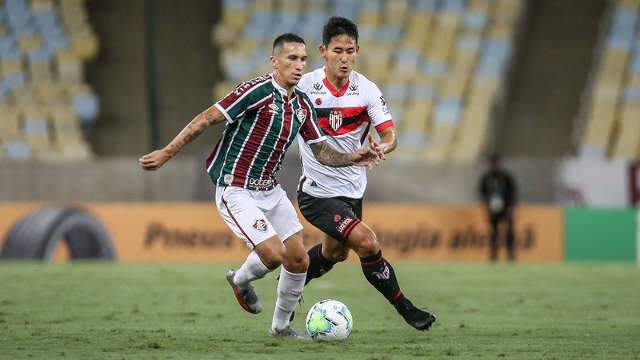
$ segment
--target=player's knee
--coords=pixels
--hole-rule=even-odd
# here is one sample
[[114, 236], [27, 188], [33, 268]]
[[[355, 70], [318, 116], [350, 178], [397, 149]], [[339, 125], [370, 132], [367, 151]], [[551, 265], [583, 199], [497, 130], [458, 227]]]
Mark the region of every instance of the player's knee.
[[358, 253], [359, 257], [365, 257], [372, 256], [376, 254], [380, 251], [380, 246], [378, 242], [376, 234], [372, 231], [367, 231], [359, 238], [356, 244], [356, 249], [353, 249]]
[[283, 263], [284, 259], [284, 253], [285, 255], [284, 247], [270, 247], [266, 248], [259, 254], [262, 261], [266, 267], [272, 270], [275, 269]]
[[289, 271], [297, 273], [301, 273], [306, 272], [309, 266], [309, 258], [307, 252], [301, 251], [287, 256], [284, 260], [285, 268]]

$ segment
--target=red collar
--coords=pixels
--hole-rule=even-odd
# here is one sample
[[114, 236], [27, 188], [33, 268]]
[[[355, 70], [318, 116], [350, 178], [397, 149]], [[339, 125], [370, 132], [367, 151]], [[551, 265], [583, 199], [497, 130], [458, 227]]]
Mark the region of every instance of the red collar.
[[335, 89], [331, 83], [330, 83], [326, 77], [322, 80], [327, 89], [332, 93], [332, 95], [336, 97], [340, 97], [344, 95], [346, 92], [349, 86], [350, 82], [350, 80], [347, 81], [340, 90]]

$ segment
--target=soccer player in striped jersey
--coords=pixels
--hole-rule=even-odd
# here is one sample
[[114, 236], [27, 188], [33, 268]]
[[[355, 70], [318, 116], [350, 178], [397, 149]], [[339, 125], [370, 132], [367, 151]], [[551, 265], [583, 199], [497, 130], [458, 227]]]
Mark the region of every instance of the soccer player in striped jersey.
[[338, 152], [326, 144], [322, 130], [317, 125], [316, 113], [308, 97], [296, 87], [303, 73], [307, 56], [304, 40], [296, 35], [288, 33], [275, 38], [271, 60], [273, 73], [244, 82], [218, 102], [194, 118], [166, 147], [143, 156], [139, 162], [145, 170], [156, 170], [179, 152], [181, 148], [211, 125], [226, 122], [224, 133], [206, 161], [206, 169], [216, 187], [215, 202], [220, 215], [235, 234], [246, 242], [252, 250], [243, 265], [237, 270], [227, 272], [227, 279], [241, 307], [251, 313], [260, 313], [261, 306], [251, 282], [262, 277], [282, 264], [277, 291], [278, 295], [272, 322], [271, 335], [298, 338], [304, 337], [290, 326], [290, 317], [302, 294], [309, 260], [304, 247], [301, 234], [302, 227], [293, 206], [275, 178], [287, 149], [298, 135], [310, 148], [318, 162], [328, 166], [342, 167], [351, 166], [373, 166], [380, 160], [380, 154], [376, 142], [348, 153]]
[[[427, 330], [435, 320], [435, 316], [416, 307], [404, 295], [400, 289], [393, 267], [382, 255], [380, 246], [372, 229], [362, 221], [362, 199], [366, 186], [366, 170], [361, 167], [330, 168], [318, 161], [304, 138], [298, 137], [303, 167], [303, 173], [299, 184], [298, 201], [301, 212], [308, 221], [326, 234], [325, 240], [308, 251], [310, 261], [306, 283], [328, 272], [338, 262], [344, 261], [348, 256], [350, 249], [355, 251], [360, 258], [362, 270], [366, 278], [395, 308], [408, 324], [419, 330]], [[382, 94], [375, 84], [353, 69], [359, 48], [357, 26], [349, 20], [341, 17], [331, 17], [323, 30], [323, 42], [319, 49], [326, 66], [304, 75], [298, 86], [310, 97], [316, 109], [319, 125], [327, 137], [327, 143], [339, 150], [349, 152], [360, 148], [369, 131], [370, 125], [374, 126], [381, 139], [380, 144], [384, 154], [392, 152], [397, 144], [393, 121]]]

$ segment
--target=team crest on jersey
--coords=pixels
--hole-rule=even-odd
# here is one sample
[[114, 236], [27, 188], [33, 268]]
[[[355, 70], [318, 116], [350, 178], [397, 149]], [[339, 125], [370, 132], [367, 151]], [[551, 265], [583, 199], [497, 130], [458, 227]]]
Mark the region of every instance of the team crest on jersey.
[[300, 122], [304, 122], [307, 116], [307, 110], [302, 108], [300, 108], [295, 111], [296, 116]]
[[339, 109], [332, 109], [329, 114], [328, 118], [329, 122], [329, 124], [334, 131], [336, 131], [342, 126], [342, 122], [343, 120], [342, 115]]
[[267, 230], [267, 223], [265, 219], [259, 218], [260, 219], [256, 219], [255, 224], [254, 222], [253, 227], [257, 230], [262, 232], [266, 232]]

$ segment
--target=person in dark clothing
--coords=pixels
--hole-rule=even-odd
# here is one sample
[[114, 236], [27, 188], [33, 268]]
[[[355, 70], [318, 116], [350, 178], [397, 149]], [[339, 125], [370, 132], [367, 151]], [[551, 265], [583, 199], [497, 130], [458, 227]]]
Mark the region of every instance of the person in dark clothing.
[[510, 173], [501, 167], [500, 157], [497, 155], [492, 155], [489, 160], [489, 169], [481, 176], [478, 186], [479, 193], [485, 205], [491, 227], [490, 240], [490, 261], [496, 261], [498, 257], [499, 241], [499, 231], [502, 225], [506, 226], [506, 244], [508, 259], [511, 261], [515, 260], [515, 241], [513, 221], [513, 214], [517, 201], [517, 188], [514, 179]]

